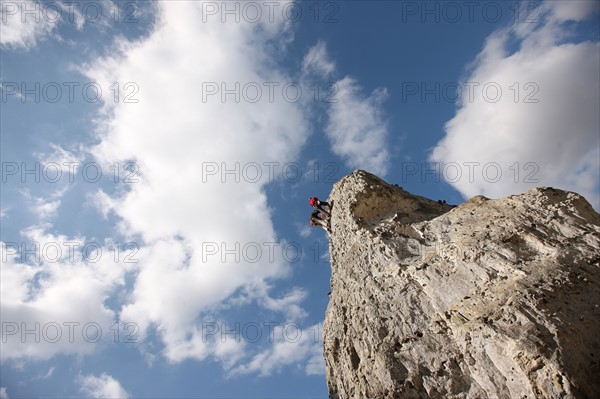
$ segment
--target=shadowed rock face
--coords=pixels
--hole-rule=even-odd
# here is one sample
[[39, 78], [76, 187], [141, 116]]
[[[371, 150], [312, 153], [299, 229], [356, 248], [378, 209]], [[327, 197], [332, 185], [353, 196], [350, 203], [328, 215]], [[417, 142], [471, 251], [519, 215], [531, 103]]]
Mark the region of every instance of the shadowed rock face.
[[550, 188], [535, 189], [523, 194], [493, 201], [478, 195], [456, 208], [413, 195], [366, 172], [358, 170], [336, 183], [328, 200], [334, 201], [330, 245], [332, 291], [324, 325], [324, 349], [330, 398], [447, 398], [600, 397], [600, 216], [581, 195]]

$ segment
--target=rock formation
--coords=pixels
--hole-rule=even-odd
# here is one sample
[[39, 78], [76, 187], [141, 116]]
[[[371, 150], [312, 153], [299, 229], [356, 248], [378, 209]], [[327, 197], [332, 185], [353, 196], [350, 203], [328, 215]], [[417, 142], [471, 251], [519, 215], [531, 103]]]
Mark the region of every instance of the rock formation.
[[517, 398], [600, 397], [600, 216], [581, 195], [550, 188], [537, 188], [523, 194], [495, 200], [477, 196], [456, 207], [413, 195], [366, 172], [357, 170], [334, 185], [329, 200], [334, 202], [330, 240], [331, 294], [324, 326], [324, 348], [330, 398]]

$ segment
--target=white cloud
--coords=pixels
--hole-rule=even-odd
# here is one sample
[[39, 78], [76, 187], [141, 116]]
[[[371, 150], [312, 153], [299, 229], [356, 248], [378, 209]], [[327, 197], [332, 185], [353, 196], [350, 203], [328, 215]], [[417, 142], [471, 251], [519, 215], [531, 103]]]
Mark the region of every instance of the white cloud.
[[290, 323], [283, 326], [278, 326], [274, 328], [275, 343], [267, 349], [255, 355], [248, 363], [240, 365], [229, 371], [229, 376], [257, 373], [261, 376], [268, 376], [279, 372], [285, 367], [292, 365], [303, 368], [304, 372], [308, 375], [324, 375], [325, 369], [322, 351], [322, 324], [315, 325], [308, 329], [303, 330]]
[[55, 192], [50, 195], [50, 199], [46, 198], [38, 197], [33, 199], [34, 203], [33, 210], [38, 216], [41, 220], [45, 220], [55, 216], [61, 203], [61, 198], [64, 194], [66, 192], [66, 188]]
[[45, 221], [56, 216], [58, 210], [61, 204], [62, 198], [71, 186], [69, 184], [80, 165], [83, 158], [54, 144], [49, 144], [53, 152], [45, 153], [39, 153], [33, 154], [41, 161], [37, 164], [37, 168], [43, 176], [43, 182], [47, 183], [50, 187], [57, 186], [53, 191], [42, 196], [34, 196], [29, 189], [22, 190], [22, 194], [28, 202], [31, 209], [38, 217], [41, 221]]
[[[95, 202], [105, 212], [113, 212], [120, 220], [119, 230], [128, 237], [142, 237], [139, 270], [129, 300], [120, 313], [120, 319], [138, 323], [143, 334], [154, 325], [164, 344], [163, 354], [169, 361], [180, 362], [188, 358], [203, 359], [211, 355], [228, 367], [237, 360], [230, 346], [214, 347], [203, 341], [198, 319], [214, 312], [229, 297], [245, 286], [260, 287], [275, 279], [288, 276], [291, 270], [282, 257], [281, 246], [273, 227], [264, 187], [269, 181], [268, 167], [263, 167], [256, 183], [236, 175], [207, 175], [207, 166], [241, 170], [251, 161], [261, 166], [270, 161], [282, 165], [296, 159], [308, 136], [309, 123], [300, 104], [283, 100], [280, 89], [275, 91], [275, 101], [271, 102], [264, 82], [278, 82], [281, 87], [292, 80], [283, 69], [273, 63], [272, 52], [281, 46], [280, 37], [290, 29], [284, 21], [269, 22], [267, 17], [258, 23], [221, 24], [219, 17], [210, 17], [204, 24], [201, 2], [158, 2], [160, 16], [153, 32], [139, 42], [116, 42], [113, 57], [96, 60], [81, 71], [102, 86], [115, 82], [134, 82], [139, 89], [136, 103], [106, 103], [99, 129], [100, 144], [90, 150], [104, 166], [133, 159], [140, 168], [139, 183], [132, 184], [129, 192], [112, 196], [99, 192]], [[239, 103], [231, 95], [222, 100], [220, 95], [203, 96], [205, 86], [235, 88], [238, 81], [242, 89], [245, 84], [254, 82], [263, 87], [263, 96], [253, 104], [241, 95]], [[302, 313], [293, 303], [294, 297], [283, 304], [255, 298], [258, 302], [279, 311]]]
[[214, 340], [211, 345], [214, 349], [214, 355], [222, 364], [224, 369], [227, 370], [232, 368], [242, 360], [245, 354], [245, 349], [246, 343], [242, 339], [238, 342], [234, 339], [222, 339], [218, 340]]
[[579, 0], [571, 0], [567, 1], [545, 1], [542, 6], [542, 11], [551, 11], [551, 13], [548, 17], [552, 20], [557, 22], [574, 21], [580, 21], [585, 19], [593, 13], [598, 11], [599, 3], [595, 1]]
[[306, 238], [310, 236], [314, 230], [313, 229], [308, 223], [304, 224], [301, 224], [297, 226], [299, 235], [304, 238]]
[[86, 395], [91, 398], [102, 399], [108, 399], [129, 398], [130, 396], [117, 380], [111, 376], [104, 373], [99, 377], [91, 375], [80, 377], [80, 390]]
[[[25, 236], [22, 243], [2, 242], [0, 254], [2, 258], [0, 287], [3, 328], [3, 343], [0, 360], [25, 358], [32, 359], [47, 359], [59, 353], [74, 354], [89, 354], [94, 352], [97, 346], [112, 339], [110, 327], [114, 324], [115, 313], [104, 305], [104, 301], [116, 287], [124, 285], [124, 274], [134, 268], [135, 263], [130, 263], [132, 251], [119, 251], [110, 243], [100, 243], [80, 237], [71, 237], [49, 233], [52, 225], [33, 226], [23, 232]], [[114, 259], [117, 252], [120, 259]], [[85, 243], [94, 243], [85, 247]]]
[[389, 166], [389, 155], [386, 142], [388, 135], [388, 128], [381, 109], [382, 104], [388, 96], [386, 89], [375, 89], [369, 97], [364, 97], [358, 84], [353, 78], [346, 77], [336, 82], [337, 92], [333, 98], [336, 102], [332, 102], [328, 111], [328, 122], [324, 131], [331, 142], [333, 152], [344, 159], [349, 167], [366, 169], [371, 172], [382, 176], [386, 174]]
[[55, 216], [59, 206], [60, 206], [61, 202], [60, 200], [54, 200], [48, 201], [43, 198], [35, 198], [34, 210], [38, 217], [43, 220]]
[[386, 142], [389, 133], [382, 106], [388, 95], [386, 88], [377, 88], [368, 96], [364, 95], [360, 86], [356, 79], [347, 76], [331, 85], [331, 89], [319, 80], [324, 79], [330, 79], [335, 75], [336, 69], [335, 63], [329, 56], [325, 42], [320, 41], [307, 51], [302, 64], [302, 79], [305, 86], [313, 88], [315, 84], [327, 88], [321, 95], [320, 101], [327, 103], [327, 122], [324, 130], [331, 144], [331, 151], [341, 157], [349, 167], [366, 169], [373, 173], [384, 176], [388, 171], [390, 157]]
[[7, 391], [5, 387], [1, 387], [0, 390], [0, 399], [10, 399], [7, 393]]
[[44, 374], [39, 374], [32, 379], [35, 379], [42, 380], [50, 378], [54, 373], [55, 369], [55, 367], [53, 366], [48, 369], [48, 371]]
[[304, 310], [299, 304], [301, 302], [308, 296], [308, 292], [304, 289], [300, 288], [294, 288], [282, 298], [276, 299], [270, 297], [265, 293], [262, 297], [262, 305], [267, 309], [278, 312], [283, 312], [288, 320], [296, 320], [301, 319], [307, 316], [306, 312]]
[[[33, 0], [23, 0], [19, 1], [2, 1], [0, 9], [0, 46], [5, 48], [29, 50], [49, 37], [61, 42], [65, 41], [58, 32], [59, 25], [71, 24], [80, 32], [86, 24], [95, 25], [102, 30], [110, 27], [111, 21], [120, 18], [124, 20], [130, 18], [121, 16], [112, 0], [102, 0], [94, 2], [94, 7], [86, 7], [85, 3], [81, 4], [77, 2], [61, 1], [46, 2]], [[136, 10], [138, 16], [142, 13], [146, 14], [148, 9], [139, 6]]]
[[315, 73], [322, 76], [328, 76], [335, 72], [336, 67], [334, 62], [330, 58], [328, 54], [325, 42], [319, 41], [318, 43], [309, 49], [303, 60], [302, 67], [303, 73], [306, 74]]
[[[495, 32], [490, 36], [461, 86], [466, 87], [467, 82], [476, 89], [470, 94], [463, 88], [462, 102], [455, 116], [445, 125], [446, 135], [433, 150], [430, 160], [445, 164], [456, 163], [462, 167], [462, 177], [456, 177], [453, 170], [449, 182], [466, 197], [481, 194], [491, 197], [498, 197], [525, 191], [535, 186], [554, 186], [579, 192], [588, 198], [593, 205], [599, 207], [600, 126], [598, 110], [600, 106], [600, 80], [598, 76], [600, 47], [598, 42], [569, 42], [569, 25], [562, 22], [582, 19], [597, 7], [597, 2], [561, 2], [549, 1], [541, 4], [538, 23], [523, 23]], [[473, 175], [469, 176], [467, 162], [478, 162]], [[515, 52], [509, 51], [515, 39], [521, 44]], [[502, 176], [495, 176], [499, 166]], [[483, 89], [486, 84], [488, 89], [487, 94]], [[487, 174], [483, 172], [487, 165]]]
[[308, 359], [305, 367], [305, 371], [306, 375], [318, 375], [325, 376], [326, 370], [325, 363], [322, 348], [322, 344], [318, 345], [312, 345], [309, 352]]
[[51, 181], [55, 180], [60, 181], [62, 176], [58, 172], [65, 174], [74, 174], [75, 175], [84, 157], [80, 154], [78, 155], [70, 151], [66, 150], [60, 146], [55, 144], [50, 144], [51, 152], [35, 154], [41, 162], [41, 167], [46, 169], [48, 175], [47, 179]]
[[[127, 240], [138, 242], [140, 248], [134, 257], [139, 263], [127, 263], [124, 252], [116, 263], [110, 243], [101, 243], [101, 261], [88, 263], [76, 255], [73, 261], [66, 259], [65, 242], [86, 243], [86, 238], [52, 234], [52, 225], [33, 226], [22, 233], [28, 242], [38, 242], [40, 249], [62, 243], [63, 257], [55, 262], [25, 260], [7, 243], [2, 246], [2, 311], [3, 319], [19, 327], [40, 324], [40, 343], [31, 334], [23, 340], [19, 329], [6, 337], [1, 359], [46, 359], [60, 353], [83, 355], [93, 353], [99, 344], [114, 337], [110, 327], [118, 320], [137, 324], [141, 351], [149, 349], [143, 338], [154, 328], [163, 343], [162, 355], [173, 364], [188, 359], [202, 360], [211, 357], [229, 371], [248, 358], [245, 342], [203, 339], [202, 320], [226, 320], [227, 307], [256, 303], [267, 311], [280, 313], [289, 320], [307, 316], [300, 304], [307, 292], [296, 288], [276, 299], [268, 293], [274, 281], [289, 276], [292, 269], [283, 256], [282, 242], [271, 224], [271, 212], [264, 190], [273, 175], [267, 163], [276, 163], [276, 177], [285, 163], [296, 160], [310, 132], [303, 100], [298, 103], [283, 100], [280, 90], [271, 103], [266, 85], [261, 99], [256, 103], [217, 96], [203, 98], [203, 83], [224, 83], [233, 88], [236, 82], [278, 82], [281, 86], [294, 80], [272, 60], [274, 52], [289, 38], [289, 26], [283, 21], [223, 25], [218, 18], [203, 24], [201, 2], [158, 2], [159, 21], [146, 38], [131, 43], [119, 38], [109, 58], [96, 59], [80, 70], [105, 88], [116, 82], [133, 82], [139, 90], [134, 96], [138, 103], [105, 103], [98, 120], [98, 145], [89, 150], [105, 171], [116, 162], [133, 161], [139, 166], [138, 182], [115, 194], [99, 191], [90, 198], [105, 216], [112, 212], [119, 219], [118, 232]], [[258, 181], [236, 180], [234, 175], [205, 174], [205, 165], [241, 169], [250, 161], [263, 166]], [[109, 309], [104, 302], [125, 286], [125, 273], [131, 273], [134, 285], [121, 309]], [[62, 164], [82, 159], [57, 145], [52, 153], [39, 155], [42, 161]], [[96, 344], [82, 338], [82, 326], [97, 322], [104, 338]], [[36, 202], [39, 216], [49, 218], [61, 203], [52, 198]], [[301, 343], [293, 358], [304, 355], [308, 369], [313, 369], [316, 346]], [[84, 377], [90, 392], [101, 392], [111, 377]], [[62, 339], [55, 343], [43, 338], [45, 326], [56, 324], [62, 328]], [[68, 322], [76, 322], [74, 341], [69, 342]], [[245, 291], [246, 297], [235, 297]]]
[[24, 98], [22, 94], [18, 91], [18, 89], [13, 87], [9, 87], [8, 90], [1, 82], [0, 85], [0, 90], [5, 91], [7, 91], [7, 93], [14, 93], [17, 98], [22, 101], [26, 101], [25, 100], [21, 100]]
[[0, 27], [1, 31], [0, 40], [0, 46], [12, 48], [23, 48], [28, 49], [34, 47], [38, 41], [48, 36], [57, 25], [57, 21], [61, 19], [54, 8], [47, 8], [44, 14], [39, 2], [31, 0], [25, 0], [16, 2], [2, 2], [0, 9]]
[[91, 205], [102, 214], [103, 218], [105, 219], [108, 217], [109, 213], [114, 212], [116, 201], [102, 190], [98, 190], [92, 194], [88, 194], [88, 200]]
[[42, 378], [43, 379], [47, 379], [52, 376], [55, 370], [55, 367], [50, 367], [48, 371]]
[[31, 193], [28, 189], [22, 190], [21, 192], [28, 202], [31, 210], [41, 221], [45, 221], [55, 216], [61, 204], [61, 200], [63, 196], [68, 190], [69, 186], [64, 186], [52, 192], [49, 195], [40, 197], [34, 196]]

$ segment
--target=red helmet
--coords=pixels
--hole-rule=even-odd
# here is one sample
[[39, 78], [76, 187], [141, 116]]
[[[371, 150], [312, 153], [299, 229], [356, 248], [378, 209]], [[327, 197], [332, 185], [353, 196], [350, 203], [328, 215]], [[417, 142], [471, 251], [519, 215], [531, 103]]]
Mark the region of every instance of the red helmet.
[[309, 203], [311, 207], [314, 207], [318, 199], [316, 198], [318, 197], [313, 197], [309, 199]]

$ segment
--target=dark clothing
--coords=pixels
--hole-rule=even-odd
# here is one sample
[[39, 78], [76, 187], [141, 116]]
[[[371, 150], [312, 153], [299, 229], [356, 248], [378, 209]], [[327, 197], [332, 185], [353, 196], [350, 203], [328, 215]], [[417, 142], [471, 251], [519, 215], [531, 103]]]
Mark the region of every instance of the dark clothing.
[[312, 207], [316, 207], [317, 209], [311, 213], [310, 222], [310, 226], [321, 226], [329, 232], [332, 232], [329, 224], [330, 213], [323, 208], [328, 207], [326, 208], [330, 210], [330, 206], [327, 202], [321, 201], [316, 197], [309, 198], [309, 203]]
[[311, 199], [310, 197], [309, 203], [311, 207], [316, 207], [317, 209], [324, 210], [324, 207], [326, 207], [330, 210], [330, 206], [327, 202], [319, 200], [318, 197], [312, 197]]
[[327, 221], [323, 219], [321, 215], [321, 211], [317, 210], [316, 210], [311, 213], [310, 221], [310, 225], [313, 226], [320, 226], [327, 230], [329, 233], [330, 229]]

